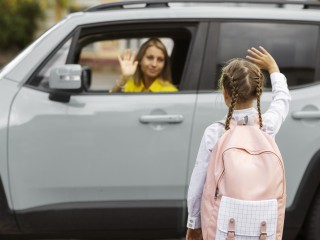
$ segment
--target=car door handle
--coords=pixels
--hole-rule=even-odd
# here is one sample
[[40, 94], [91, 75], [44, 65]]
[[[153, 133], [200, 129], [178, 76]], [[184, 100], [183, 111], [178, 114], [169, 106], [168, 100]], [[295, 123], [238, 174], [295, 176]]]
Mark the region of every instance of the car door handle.
[[292, 113], [292, 117], [295, 119], [320, 119], [320, 111], [297, 111]]
[[178, 114], [175, 114], [171, 115], [144, 115], [139, 118], [141, 119], [139, 119], [141, 123], [181, 123], [183, 120], [183, 115]]

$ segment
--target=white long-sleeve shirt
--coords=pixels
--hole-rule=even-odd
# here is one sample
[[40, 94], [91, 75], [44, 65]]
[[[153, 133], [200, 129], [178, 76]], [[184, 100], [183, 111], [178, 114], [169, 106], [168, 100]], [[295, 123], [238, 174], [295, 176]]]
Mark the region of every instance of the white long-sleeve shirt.
[[[196, 161], [191, 178], [189, 187], [187, 200], [188, 202], [188, 216], [187, 227], [193, 229], [201, 228], [200, 211], [202, 193], [205, 182], [208, 164], [211, 152], [216, 143], [225, 131], [223, 125], [216, 122], [206, 128], [201, 141]], [[272, 86], [272, 101], [267, 111], [262, 116], [263, 122], [263, 126], [262, 130], [264, 131], [273, 137], [277, 134], [289, 111], [289, 105], [291, 98], [288, 88], [286, 79], [284, 75], [280, 73], [273, 73], [270, 75]], [[246, 116], [257, 113], [256, 108], [248, 108], [250, 109], [234, 110], [232, 117], [236, 122], [242, 119]]]

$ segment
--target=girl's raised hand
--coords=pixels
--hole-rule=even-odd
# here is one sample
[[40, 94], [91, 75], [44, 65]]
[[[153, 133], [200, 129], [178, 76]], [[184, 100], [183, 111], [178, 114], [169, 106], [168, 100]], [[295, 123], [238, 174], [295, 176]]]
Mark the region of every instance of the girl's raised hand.
[[123, 56], [118, 56], [118, 59], [120, 64], [122, 76], [124, 78], [128, 78], [132, 76], [135, 72], [137, 68], [138, 62], [134, 59], [136, 58], [136, 54], [134, 51], [132, 54], [130, 49], [126, 49], [122, 55]]
[[270, 74], [274, 72], [280, 72], [280, 71], [276, 62], [273, 57], [269, 54], [269, 52], [262, 47], [260, 45], [259, 50], [253, 47], [252, 48], [247, 50], [247, 52], [252, 56], [246, 56], [247, 59], [254, 63], [261, 69], [267, 70], [269, 73]]

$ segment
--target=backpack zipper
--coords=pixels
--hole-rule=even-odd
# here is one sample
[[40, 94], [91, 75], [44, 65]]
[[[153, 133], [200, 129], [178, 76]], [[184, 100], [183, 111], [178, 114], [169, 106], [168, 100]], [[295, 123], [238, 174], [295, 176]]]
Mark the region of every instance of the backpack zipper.
[[281, 197], [282, 199], [285, 194], [286, 181], [285, 174], [285, 170], [283, 161], [282, 157], [279, 157], [278, 154], [271, 151], [264, 151], [259, 154], [264, 153], [270, 153], [275, 155], [278, 159], [278, 163], [280, 166], [282, 170], [282, 177], [283, 181], [282, 188], [282, 195]]
[[219, 192], [219, 188], [217, 186], [216, 189], [214, 199], [216, 200], [218, 196]]
[[219, 194], [219, 184], [225, 172], [225, 168], [220, 175], [217, 182], [215, 193], [214, 197], [216, 200]]

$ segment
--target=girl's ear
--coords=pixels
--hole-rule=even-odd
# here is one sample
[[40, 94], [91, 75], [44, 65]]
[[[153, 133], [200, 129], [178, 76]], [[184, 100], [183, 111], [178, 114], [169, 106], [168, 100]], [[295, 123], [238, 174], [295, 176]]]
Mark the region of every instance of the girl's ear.
[[230, 95], [226, 92], [228, 91], [223, 90], [224, 101], [227, 107], [230, 107], [231, 102], [231, 98]]
[[230, 98], [230, 96], [227, 91], [225, 91], [224, 89], [222, 90], [225, 101], [226, 100]]

